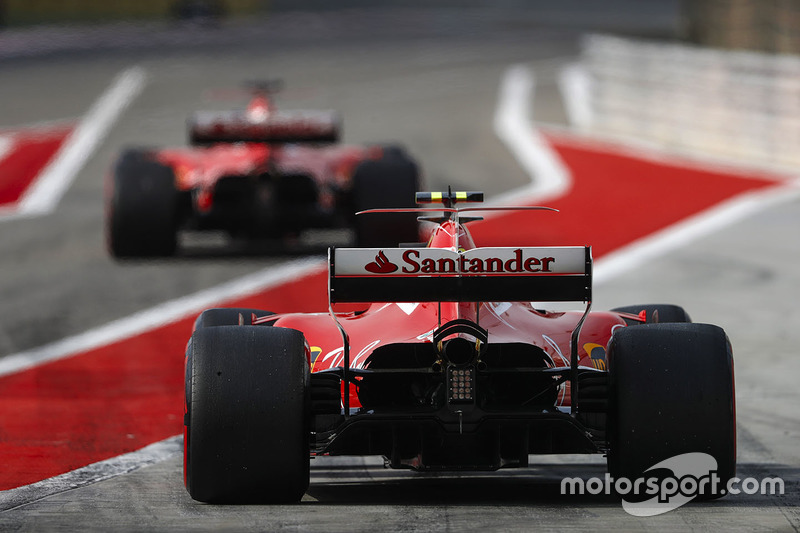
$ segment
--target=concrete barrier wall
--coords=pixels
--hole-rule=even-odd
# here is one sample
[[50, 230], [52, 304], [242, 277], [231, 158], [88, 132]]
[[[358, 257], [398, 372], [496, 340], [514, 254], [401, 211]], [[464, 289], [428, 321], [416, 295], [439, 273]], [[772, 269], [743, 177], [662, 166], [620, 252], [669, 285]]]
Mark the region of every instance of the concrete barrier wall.
[[585, 130], [633, 137], [680, 149], [714, 154], [784, 167], [800, 167], [800, 57], [750, 52], [736, 52], [607, 36], [593, 35], [585, 39], [579, 72], [572, 73], [582, 84], [581, 89], [573, 94], [583, 94], [579, 124]]

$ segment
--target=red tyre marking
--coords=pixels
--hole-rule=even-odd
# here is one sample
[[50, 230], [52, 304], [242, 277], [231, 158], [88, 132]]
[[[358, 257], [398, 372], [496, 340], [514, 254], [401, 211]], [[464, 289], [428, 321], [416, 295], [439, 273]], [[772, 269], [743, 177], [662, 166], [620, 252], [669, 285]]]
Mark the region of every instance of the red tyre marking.
[[[28, 484], [131, 451], [182, 432], [184, 353], [194, 317], [190, 317], [135, 337], [0, 379], [0, 465], [0, 491]], [[548, 138], [572, 173], [574, 182], [570, 192], [547, 204], [562, 210], [559, 214], [510, 213], [470, 226], [478, 244], [505, 245], [592, 244], [597, 258], [639, 238], [740, 194], [776, 185], [778, 180], [765, 175], [732, 176], [719, 172], [646, 160], [635, 156], [606, 153], [602, 149], [571, 144], [564, 139]], [[326, 309], [326, 273], [322, 272], [238, 300], [220, 303], [227, 306], [264, 308], [274, 311], [321, 311]]]

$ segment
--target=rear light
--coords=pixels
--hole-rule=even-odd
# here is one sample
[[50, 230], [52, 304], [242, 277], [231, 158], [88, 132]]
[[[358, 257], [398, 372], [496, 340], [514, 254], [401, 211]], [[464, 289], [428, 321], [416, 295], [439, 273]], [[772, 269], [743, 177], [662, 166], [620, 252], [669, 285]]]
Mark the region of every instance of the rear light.
[[473, 403], [475, 396], [475, 370], [473, 366], [465, 367], [460, 367], [448, 366], [448, 399], [449, 403]]
[[208, 191], [204, 190], [200, 190], [196, 195], [196, 206], [200, 212], [205, 213], [211, 210], [213, 203], [213, 198], [212, 194]]

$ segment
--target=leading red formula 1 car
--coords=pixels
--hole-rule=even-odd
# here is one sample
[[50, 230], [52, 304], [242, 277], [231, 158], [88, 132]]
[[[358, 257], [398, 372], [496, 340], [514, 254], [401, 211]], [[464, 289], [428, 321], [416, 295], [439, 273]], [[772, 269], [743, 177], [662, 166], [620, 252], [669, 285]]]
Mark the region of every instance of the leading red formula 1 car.
[[[277, 314], [251, 309], [209, 309], [198, 317], [186, 353], [185, 484], [192, 498], [206, 502], [278, 502], [299, 500], [308, 487], [310, 458], [323, 455], [382, 455], [391, 467], [425, 471], [484, 470], [527, 466], [530, 454], [575, 453], [607, 453], [611, 475], [635, 480], [658, 462], [685, 453], [703, 453], [713, 457], [720, 480], [732, 479], [735, 469], [735, 417], [732, 349], [725, 333], [718, 326], [692, 323], [683, 308], [673, 305], [630, 306], [606, 312], [592, 311], [592, 260], [589, 246], [477, 248], [466, 226], [482, 210], [507, 208], [461, 207], [462, 203], [482, 200], [482, 193], [417, 193], [418, 203], [439, 202], [435, 207], [419, 208], [435, 226], [425, 247], [333, 248], [329, 250], [329, 313]], [[576, 311], [548, 311], [541, 302], [578, 302]], [[337, 311], [337, 305], [347, 302], [368, 302], [359, 312]], [[377, 217], [395, 210], [378, 209], [358, 216]], [[704, 495], [713, 499], [723, 493], [718, 490]]]
[[250, 239], [283, 239], [311, 228], [353, 228], [358, 246], [380, 246], [395, 240], [418, 241], [416, 220], [408, 215], [400, 215], [380, 225], [353, 216], [354, 212], [368, 208], [394, 206], [404, 198], [412, 198], [419, 185], [418, 165], [398, 146], [352, 146], [335, 144], [339, 137], [339, 120], [335, 113], [320, 111], [278, 111], [270, 96], [276, 89], [275, 83], [255, 84], [255, 94], [246, 110], [226, 112], [199, 112], [189, 123], [191, 148], [129, 149], [120, 156], [107, 179], [106, 204], [106, 237], [108, 250], [115, 257], [171, 256], [177, 251], [179, 230], [223, 230], [232, 236]]

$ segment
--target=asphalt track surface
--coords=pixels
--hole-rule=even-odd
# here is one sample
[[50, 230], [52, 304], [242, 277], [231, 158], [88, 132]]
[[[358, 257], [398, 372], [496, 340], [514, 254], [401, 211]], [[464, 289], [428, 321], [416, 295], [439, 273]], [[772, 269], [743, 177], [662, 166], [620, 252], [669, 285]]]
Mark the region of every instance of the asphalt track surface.
[[[0, 62], [0, 129], [54, 121], [79, 121], [121, 72], [140, 67], [147, 80], [98, 143], [50, 215], [3, 221], [0, 260], [0, 355], [9, 356], [69, 337], [177, 298], [273, 267], [279, 270], [298, 256], [221, 251], [201, 241], [173, 261], [115, 263], [106, 256], [102, 243], [102, 177], [121, 146], [183, 144], [185, 116], [195, 109], [222, 108], [241, 103], [241, 96], [229, 90], [244, 79], [280, 75], [289, 87], [280, 102], [289, 107], [331, 107], [343, 112], [346, 142], [401, 140], [423, 164], [429, 186], [483, 189], [492, 197], [525, 186], [532, 179], [493, 130], [500, 86], [510, 65], [524, 64], [536, 73], [536, 90], [530, 101], [536, 121], [564, 124], [565, 116], [556, 85], [557, 68], [576, 56], [580, 34], [594, 26], [615, 31], [658, 30], [671, 22], [665, 14], [627, 9], [618, 17], [532, 9], [386, 9], [308, 16], [281, 12], [266, 24], [220, 29], [216, 34], [189, 38], [182, 29], [140, 36], [126, 34], [126, 45], [106, 52], [84, 51]], [[785, 496], [740, 495], [705, 504], [692, 504], [653, 519], [629, 517], [612, 496], [560, 496], [559, 485], [562, 476], [602, 476], [606, 469], [602, 457], [534, 458], [531, 469], [474, 475], [424, 475], [384, 469], [380, 459], [318, 459], [312, 466], [312, 487], [299, 506], [216, 507], [194, 503], [182, 487], [180, 439], [161, 441], [150, 455], [154, 464], [140, 468], [131, 456], [132, 472], [89, 483], [74, 475], [69, 486], [53, 491], [11, 490], [1, 494], [0, 530], [243, 530], [316, 529], [330, 531], [379, 530], [575, 529], [670, 530], [797, 530], [800, 525], [798, 482], [800, 423], [796, 380], [800, 373], [797, 304], [800, 202], [789, 194], [718, 227], [703, 220], [677, 237], [654, 242], [661, 252], [650, 254], [646, 238], [631, 246], [608, 237], [597, 251], [612, 265], [615, 251], [626, 250], [632, 254], [596, 285], [594, 308], [666, 301], [686, 306], [695, 321], [720, 324], [730, 335], [736, 356], [739, 476], [780, 476], [786, 481]], [[594, 144], [581, 151], [559, 130], [545, 130], [566, 165], [608, 169], [607, 186], [579, 202], [585, 226], [613, 223], [606, 235], [625, 234], [631, 226], [649, 235], [647, 210], [621, 220], [608, 212], [631, 185], [613, 180], [630, 160]], [[677, 165], [671, 176], [692, 174], [695, 182], [718, 170], [652, 154], [644, 158]], [[674, 202], [677, 210], [690, 202], [659, 193], [652, 205]], [[692, 196], [693, 186], [681, 183], [682, 197]], [[537, 238], [561, 238], [538, 228]], [[47, 458], [33, 457], [31, 470]], [[162, 353], [178, 359], [183, 353]]]

